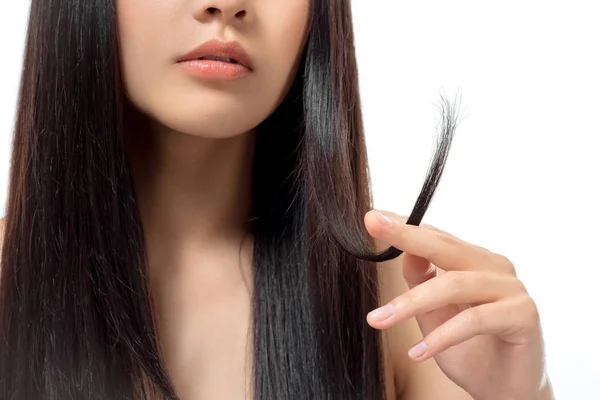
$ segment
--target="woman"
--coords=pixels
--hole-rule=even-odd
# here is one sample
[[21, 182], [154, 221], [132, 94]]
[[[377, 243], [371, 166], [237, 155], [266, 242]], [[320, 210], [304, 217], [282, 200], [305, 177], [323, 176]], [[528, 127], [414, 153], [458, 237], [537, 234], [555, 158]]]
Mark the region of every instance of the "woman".
[[449, 122], [429, 176], [410, 218], [373, 210], [363, 132], [349, 0], [113, 0], [32, 0], [13, 148], [3, 246], [0, 297], [0, 329], [2, 341], [0, 398], [5, 399], [362, 399], [551, 399], [552, 393], [544, 365], [542, 337], [536, 309], [508, 259], [430, 226], [418, 226], [427, 208], [448, 153], [453, 124]]

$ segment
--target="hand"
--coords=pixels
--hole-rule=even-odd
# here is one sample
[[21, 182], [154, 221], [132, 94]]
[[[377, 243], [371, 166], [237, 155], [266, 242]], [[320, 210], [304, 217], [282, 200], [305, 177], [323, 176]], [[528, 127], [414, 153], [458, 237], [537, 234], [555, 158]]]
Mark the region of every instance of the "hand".
[[413, 360], [422, 361], [433, 357], [446, 376], [468, 392], [475, 400], [502, 399], [526, 400], [553, 399], [544, 364], [544, 346], [537, 307], [521, 281], [517, 278], [514, 266], [506, 257], [469, 243], [430, 225], [406, 225], [407, 218], [383, 211], [392, 225], [386, 225], [385, 220], [379, 218], [375, 210], [365, 214], [365, 226], [372, 236], [401, 250], [403, 273], [410, 289], [379, 309], [368, 314], [367, 321], [373, 328], [384, 329], [415, 316], [424, 338], [408, 352]]

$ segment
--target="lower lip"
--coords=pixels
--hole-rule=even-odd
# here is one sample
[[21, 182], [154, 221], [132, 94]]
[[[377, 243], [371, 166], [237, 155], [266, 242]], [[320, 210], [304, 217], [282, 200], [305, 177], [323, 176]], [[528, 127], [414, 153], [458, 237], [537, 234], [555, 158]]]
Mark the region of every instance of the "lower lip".
[[242, 65], [214, 60], [191, 60], [185, 61], [179, 63], [186, 71], [194, 75], [210, 79], [222, 79], [229, 80], [238, 79], [247, 76], [251, 71], [250, 69]]

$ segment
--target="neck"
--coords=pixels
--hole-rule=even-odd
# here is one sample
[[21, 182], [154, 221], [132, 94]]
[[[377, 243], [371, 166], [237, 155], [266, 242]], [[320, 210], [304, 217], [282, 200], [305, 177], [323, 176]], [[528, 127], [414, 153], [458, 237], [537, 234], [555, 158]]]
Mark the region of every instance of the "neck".
[[169, 130], [137, 115], [131, 116], [125, 130], [126, 138], [126, 147], [132, 170], [135, 190], [144, 230], [149, 264], [161, 264], [168, 259], [172, 263], [175, 254], [177, 260], [194, 258], [198, 254], [206, 254], [209, 250], [240, 245], [246, 232], [246, 222], [249, 216], [251, 195], [251, 176], [254, 148], [255, 130], [229, 138], [219, 139], [203, 138]]

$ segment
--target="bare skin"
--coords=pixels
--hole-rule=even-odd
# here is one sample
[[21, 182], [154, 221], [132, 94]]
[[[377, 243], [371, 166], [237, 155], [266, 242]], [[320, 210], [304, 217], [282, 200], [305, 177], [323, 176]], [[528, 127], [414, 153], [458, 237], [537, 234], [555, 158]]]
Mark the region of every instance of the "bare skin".
[[[165, 273], [166, 268], [152, 270], [153, 293], [157, 301], [157, 317], [166, 367], [182, 400], [221, 399], [248, 399], [252, 358], [251, 338], [249, 334], [250, 322], [250, 282], [252, 238], [248, 237], [240, 247], [224, 245], [186, 258], [187, 262], [175, 261], [169, 265], [172, 273]], [[463, 372], [451, 358], [465, 359], [465, 348], [482, 346], [481, 357], [488, 358], [492, 350], [485, 350], [486, 341], [498, 339], [479, 336], [463, 338], [446, 350], [440, 344], [435, 350], [435, 337], [427, 336], [433, 328], [427, 325], [427, 318], [432, 317], [434, 322], [440, 320], [439, 314], [449, 312], [453, 307], [447, 306], [429, 313], [419, 312], [416, 318], [409, 318], [401, 312], [387, 322], [376, 322], [368, 315], [369, 323], [382, 330], [385, 371], [385, 388], [387, 399], [418, 400], [439, 399], [462, 400], [492, 398], [471, 396], [446, 375]], [[399, 258], [377, 265], [383, 304], [401, 304], [414, 288], [446, 272], [433, 269], [421, 257], [406, 253]], [[522, 319], [530, 329], [518, 329], [520, 341], [526, 336], [530, 336], [531, 344], [523, 343], [522, 348], [538, 349], [536, 326], [518, 315], [525, 311], [514, 309], [515, 317], [509, 323], [515, 325]], [[432, 356], [416, 361], [408, 355], [408, 349], [424, 336], [434, 350]], [[509, 397], [519, 399], [549, 400], [554, 399], [550, 382], [546, 382], [524, 396]], [[536, 375], [520, 376], [516, 383], [528, 387]], [[4, 221], [0, 219], [0, 245], [4, 234]], [[376, 238], [379, 250], [383, 250], [388, 244]], [[498, 367], [491, 364], [485, 374], [492, 375]], [[488, 384], [504, 384], [504, 379], [492, 379]], [[368, 222], [369, 229], [377, 231], [376, 223]], [[456, 331], [468, 329], [468, 324], [463, 324]], [[452, 292], [447, 286], [440, 291]], [[477, 383], [475, 378], [466, 383]], [[410, 276], [408, 284], [404, 274]], [[527, 358], [537, 360], [528, 353]], [[437, 363], [445, 367], [444, 373]], [[407, 234], [401, 241], [409, 240]], [[487, 251], [476, 246], [477, 251]], [[522, 365], [522, 360], [517, 359], [517, 364]], [[438, 229], [432, 227], [415, 229]], [[483, 393], [495, 393], [491, 390]]]
[[[151, 130], [141, 129], [145, 136], [129, 134], [127, 145], [133, 161], [132, 168], [145, 232], [153, 295], [156, 300], [158, 325], [166, 367], [182, 400], [219, 399], [249, 399], [250, 371], [252, 360], [250, 321], [252, 236], [245, 236], [241, 227], [249, 205], [242, 202], [251, 187], [239, 183], [248, 181], [251, 135], [215, 140], [209, 152], [194, 150], [201, 141], [206, 145], [206, 139], [171, 132], [166, 135], [151, 134]], [[389, 351], [386, 347], [386, 391], [389, 399], [396, 399], [405, 379], [406, 367], [395, 374]], [[387, 338], [390, 332], [405, 335], [403, 330], [384, 330], [384, 343], [392, 343], [393, 350], [408, 346], [407, 339]], [[148, 124], [137, 112], [130, 110], [128, 126], [142, 128]], [[395, 280], [393, 265], [381, 267], [381, 281]], [[384, 285], [382, 281], [385, 299], [391, 299], [398, 289], [398, 285]]]
[[[212, 253], [205, 252], [195, 260], [196, 266], [185, 269], [171, 268], [184, 273], [155, 274], [153, 294], [156, 300], [158, 328], [160, 332], [162, 349], [166, 367], [182, 400], [221, 399], [249, 399], [252, 358], [250, 323], [251, 315], [250, 303], [251, 283], [252, 238], [248, 237], [244, 242], [239, 253], [237, 248], [214, 248]], [[395, 385], [406, 381], [401, 375], [394, 375], [393, 365], [390, 359], [388, 331], [382, 331], [386, 350], [384, 354], [387, 399], [397, 399], [399, 392]], [[4, 219], [0, 219], [0, 248], [4, 233]], [[382, 270], [381, 279], [389, 279], [390, 266]], [[401, 350], [402, 344], [392, 340], [392, 349]], [[390, 292], [382, 298], [391, 299], [394, 294]]]
[[[250, 335], [251, 261], [252, 238], [243, 234], [248, 214], [255, 128], [279, 106], [295, 76], [299, 55], [306, 39], [309, 15], [308, 0], [117, 0], [122, 71], [127, 99], [125, 142], [131, 166], [146, 242], [151, 288], [156, 301], [158, 326], [166, 367], [182, 400], [223, 399], [247, 399], [252, 352]], [[490, 278], [491, 266], [505, 263], [502, 257], [485, 253], [481, 248], [455, 239], [423, 236], [422, 230], [385, 230], [369, 213], [364, 222], [381, 250], [391, 245], [413, 253], [378, 265], [383, 303], [404, 304], [419, 293], [421, 301], [399, 310], [394, 317], [383, 322], [364, 316], [374, 329], [383, 329], [387, 399], [418, 400], [466, 400], [475, 398], [460, 387], [468, 387], [474, 393], [482, 393], [482, 387], [466, 373], [464, 360], [478, 365], [478, 360], [467, 357], [472, 349], [481, 350], [481, 360], [498, 360], [496, 349], [516, 345], [519, 351], [506, 358], [507, 365], [488, 363], [482, 373], [494, 378], [489, 383], [501, 387], [504, 366], [532, 362], [531, 376], [512, 382], [519, 391], [501, 399], [551, 400], [550, 385], [542, 386], [535, 393], [522, 391], [544, 382], [539, 327], [523, 314], [514, 313], [511, 322], [522, 328], [516, 337], [469, 337], [474, 330], [468, 323], [453, 327], [454, 343], [436, 341], [436, 325], [431, 317], [450, 316], [459, 308], [454, 302], [460, 300], [462, 308], [481, 301], [472, 286], [457, 299], [452, 285], [438, 279], [438, 269], [431, 275], [427, 250], [442, 261], [434, 263], [452, 272], [471, 264], [474, 278], [507, 283], [505, 291], [493, 293], [503, 301], [492, 305], [505, 311], [509, 301], [520, 302], [535, 317], [534, 308], [508, 268]], [[209, 39], [238, 40], [256, 63], [251, 75], [236, 83], [201, 82], [183, 73], [174, 60]], [[408, 350], [425, 336], [434, 354], [418, 361], [408, 356]], [[477, 396], [477, 400], [495, 400], [493, 391]], [[482, 330], [499, 321], [480, 320]], [[435, 296], [422, 295], [435, 284]], [[436, 304], [422, 301], [436, 298]]]
[[[179, 278], [171, 277], [161, 283], [159, 307], [164, 317], [160, 318], [159, 327], [162, 337], [166, 364], [182, 399], [249, 399], [252, 359], [252, 339], [250, 329], [251, 311], [250, 307], [251, 295], [250, 281], [251, 255], [251, 239], [244, 244], [241, 262], [236, 258], [236, 252], [224, 263], [222, 254], [209, 263], [215, 268], [210, 271], [198, 271]], [[389, 348], [384, 352], [386, 367], [386, 391], [388, 400], [399, 398], [395, 384], [393, 366], [389, 359]], [[383, 331], [384, 343], [389, 343], [388, 331]], [[393, 346], [403, 345], [396, 341]], [[380, 277], [387, 279], [384, 272]], [[391, 298], [391, 292], [384, 298]]]

